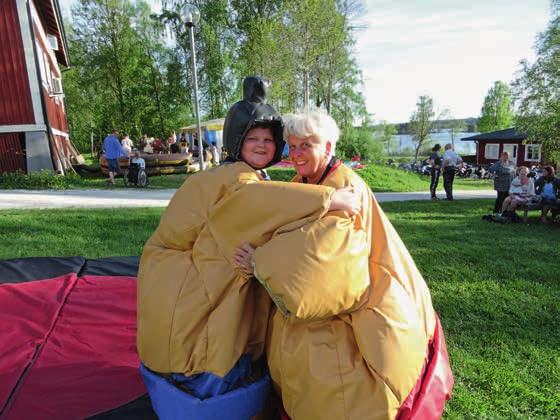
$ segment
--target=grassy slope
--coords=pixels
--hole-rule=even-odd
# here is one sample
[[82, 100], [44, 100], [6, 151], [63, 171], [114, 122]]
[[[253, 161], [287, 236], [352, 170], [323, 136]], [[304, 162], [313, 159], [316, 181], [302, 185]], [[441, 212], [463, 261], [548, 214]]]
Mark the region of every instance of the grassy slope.
[[[386, 192], [429, 191], [429, 177], [381, 165], [371, 165], [367, 168], [359, 171], [359, 173], [375, 192]], [[60, 180], [55, 188], [89, 189], [126, 188], [122, 180], [118, 178], [116, 187], [109, 187], [106, 182], [106, 178], [82, 178], [75, 176]], [[149, 189], [177, 188], [183, 183], [187, 176], [186, 174], [175, 174], [177, 175], [154, 176], [149, 178]], [[456, 179], [455, 184], [455, 189], [492, 189], [492, 183], [486, 180]], [[272, 179], [277, 180], [288, 181], [296, 174], [293, 169], [273, 168], [268, 170]], [[438, 188], [442, 191], [443, 185], [442, 177]], [[9, 186], [0, 182], [0, 188], [8, 188]], [[28, 188], [35, 189], [42, 187], [34, 185]]]
[[[443, 322], [456, 381], [453, 399], [447, 405], [445, 418], [560, 418], [560, 351], [560, 255], [558, 251], [559, 227], [538, 225], [535, 213], [529, 225], [497, 225], [480, 220], [481, 212], [492, 206], [492, 200], [470, 200], [452, 202], [429, 202], [385, 203], [384, 208], [410, 250], [418, 266], [430, 285], [435, 306]], [[92, 257], [116, 255], [139, 255], [145, 241], [157, 225], [163, 209], [133, 209], [99, 210], [0, 211], [0, 258], [81, 255]]]
[[[422, 191], [429, 191], [430, 177], [393, 168], [388, 166], [376, 165], [371, 165], [366, 168], [358, 171], [361, 176], [375, 192], [399, 192]], [[472, 189], [493, 189], [493, 184], [489, 180], [466, 179], [456, 178], [454, 184], [454, 189], [459, 189], [463, 190]], [[443, 177], [440, 177], [438, 189], [443, 191]]]

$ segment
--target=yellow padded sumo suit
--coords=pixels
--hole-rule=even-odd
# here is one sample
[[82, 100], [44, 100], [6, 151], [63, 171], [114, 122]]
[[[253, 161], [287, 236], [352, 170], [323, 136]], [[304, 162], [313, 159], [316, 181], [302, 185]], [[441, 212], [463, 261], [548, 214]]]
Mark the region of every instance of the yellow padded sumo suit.
[[[328, 209], [333, 189], [322, 186], [312, 186], [281, 182], [263, 181], [255, 170], [243, 162], [224, 165], [189, 177], [175, 195], [163, 215], [157, 229], [145, 246], [141, 259], [138, 278], [138, 322], [137, 345], [140, 358], [147, 367], [156, 372], [193, 374], [208, 372], [221, 376], [230, 371], [242, 354], [249, 353], [256, 360], [263, 352], [271, 302], [266, 292], [257, 281], [239, 275], [232, 265], [231, 260], [235, 248], [246, 241], [256, 246], [264, 244], [277, 229], [302, 227], [320, 218]], [[364, 283], [354, 296], [348, 295], [344, 304], [352, 306], [369, 286]]]
[[[286, 413], [294, 420], [393, 419], [421, 375], [429, 342], [433, 335], [436, 321], [428, 288], [404, 245], [363, 180], [350, 169], [342, 165], [333, 171], [322, 184], [337, 188], [353, 185], [361, 188], [363, 205], [360, 215], [353, 218], [353, 224], [342, 213], [329, 213], [316, 223], [276, 231], [272, 240], [256, 250], [254, 256], [254, 272], [278, 305], [271, 318], [266, 347], [269, 366], [275, 387], [280, 391]], [[370, 289], [358, 304], [359, 309], [344, 297], [356, 288], [356, 279], [364, 275], [364, 263], [369, 270]], [[353, 264], [344, 263], [347, 258], [355, 259]]]

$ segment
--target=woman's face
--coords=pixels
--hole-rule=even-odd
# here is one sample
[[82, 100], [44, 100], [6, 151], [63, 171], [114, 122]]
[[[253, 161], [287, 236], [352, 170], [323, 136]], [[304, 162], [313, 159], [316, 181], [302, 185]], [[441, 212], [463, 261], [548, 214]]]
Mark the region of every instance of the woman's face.
[[524, 168], [522, 168], [521, 170], [520, 168], [519, 175], [523, 177], [527, 177], [528, 173], [529, 173], [528, 169]]
[[256, 127], [248, 131], [242, 146], [241, 153], [242, 159], [253, 168], [260, 169], [266, 167], [271, 162], [274, 157], [276, 149], [272, 131], [270, 128]]
[[289, 155], [299, 176], [310, 178], [311, 182], [316, 181], [322, 176], [323, 172], [327, 165], [331, 147], [331, 141], [323, 142], [315, 135], [307, 137], [298, 137], [294, 135], [288, 135]]
[[544, 178], [548, 178], [549, 177], [549, 173], [547, 169], [545, 167], [543, 170], [543, 176]]

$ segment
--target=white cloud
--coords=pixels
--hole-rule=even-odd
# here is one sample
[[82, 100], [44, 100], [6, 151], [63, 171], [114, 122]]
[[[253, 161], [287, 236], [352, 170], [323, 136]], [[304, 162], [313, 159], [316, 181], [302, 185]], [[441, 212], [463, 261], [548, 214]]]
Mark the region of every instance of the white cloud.
[[495, 80], [511, 81], [520, 59], [533, 57], [532, 47], [537, 33], [545, 28], [548, 17], [548, 2], [544, 0], [533, 0], [529, 6], [526, 1], [510, 2], [500, 0], [490, 3], [479, 0], [470, 2], [467, 9], [464, 2], [443, 1], [393, 2], [369, 0], [367, 4], [369, 12], [366, 18], [369, 27], [357, 35], [356, 53], [364, 74], [365, 92], [368, 107], [376, 119], [386, 119], [393, 122], [406, 121], [414, 110], [418, 95], [425, 93], [430, 94], [441, 107], [449, 107], [456, 117], [478, 116], [485, 93]]

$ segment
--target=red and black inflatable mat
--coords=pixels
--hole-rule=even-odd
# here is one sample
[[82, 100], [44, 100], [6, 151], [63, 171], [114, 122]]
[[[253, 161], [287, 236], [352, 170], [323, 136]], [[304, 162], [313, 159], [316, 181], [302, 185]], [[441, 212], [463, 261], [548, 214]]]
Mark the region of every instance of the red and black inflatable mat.
[[73, 257], [69, 258], [31, 258], [0, 261], [0, 419], [66, 419], [87, 418], [156, 419], [139, 372], [139, 361], [136, 350], [136, 277], [139, 257], [118, 257], [95, 260]]

